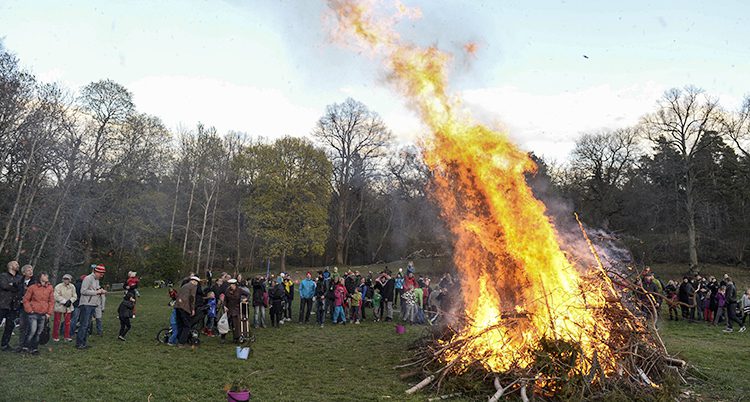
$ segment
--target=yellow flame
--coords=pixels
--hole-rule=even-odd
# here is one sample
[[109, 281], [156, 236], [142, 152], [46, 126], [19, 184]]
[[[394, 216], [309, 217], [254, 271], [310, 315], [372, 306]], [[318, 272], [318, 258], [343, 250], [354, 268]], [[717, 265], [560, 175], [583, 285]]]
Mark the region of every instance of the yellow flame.
[[[433, 194], [440, 203], [443, 216], [456, 237], [454, 261], [460, 272], [466, 314], [474, 320], [456, 336], [471, 341], [460, 353], [448, 354], [448, 360], [459, 359], [459, 367], [479, 362], [491, 371], [500, 372], [516, 367], [526, 367], [534, 362], [534, 353], [543, 338], [576, 342], [590, 359], [595, 354], [606, 371], [614, 369], [614, 356], [604, 342], [609, 335], [607, 326], [595, 317], [594, 309], [605, 306], [604, 292], [598, 288], [588, 289], [584, 297], [579, 273], [561, 249], [553, 223], [546, 215], [544, 204], [535, 198], [526, 182], [525, 174], [535, 172], [536, 166], [527, 154], [516, 147], [504, 134], [473, 122], [468, 114], [462, 110], [458, 99], [447, 92], [446, 67], [451, 57], [434, 47], [422, 48], [402, 41], [394, 29], [395, 19], [378, 18], [376, 3], [350, 0], [330, 0], [329, 4], [335, 12], [341, 29], [350, 33], [366, 47], [384, 56], [390, 80], [407, 98], [410, 106], [417, 112], [432, 134], [425, 142], [424, 158], [434, 174]], [[503, 312], [524, 313], [527, 318], [514, 317], [512, 323], [502, 318]], [[413, 11], [407, 12], [398, 4], [398, 14], [420, 15]], [[581, 362], [579, 370], [588, 370], [587, 363]]]

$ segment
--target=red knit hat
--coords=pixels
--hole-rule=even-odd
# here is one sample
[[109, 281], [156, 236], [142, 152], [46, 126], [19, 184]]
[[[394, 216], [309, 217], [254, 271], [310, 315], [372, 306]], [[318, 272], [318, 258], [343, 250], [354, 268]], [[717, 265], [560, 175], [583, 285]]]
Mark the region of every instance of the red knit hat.
[[99, 264], [94, 268], [94, 272], [98, 273], [102, 273], [102, 274], [106, 273], [105, 265]]

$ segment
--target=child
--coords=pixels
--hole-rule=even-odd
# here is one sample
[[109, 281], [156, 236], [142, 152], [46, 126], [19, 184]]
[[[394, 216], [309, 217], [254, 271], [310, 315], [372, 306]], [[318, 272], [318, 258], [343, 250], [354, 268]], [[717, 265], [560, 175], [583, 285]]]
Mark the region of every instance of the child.
[[678, 294], [676, 284], [674, 280], [670, 280], [664, 290], [667, 294], [669, 310], [669, 320], [679, 321], [679, 316], [677, 308], [678, 302]]
[[120, 322], [120, 329], [118, 337], [119, 340], [124, 341], [126, 340], [125, 336], [131, 328], [130, 320], [133, 315], [133, 311], [135, 304], [135, 294], [131, 291], [127, 292], [118, 308], [118, 314]]
[[382, 297], [379, 289], [375, 289], [373, 295], [372, 301], [373, 307], [374, 321], [377, 322], [380, 320], [381, 312], [381, 301]]
[[338, 282], [335, 287], [334, 292], [334, 305], [333, 324], [341, 323], [345, 325], [346, 324], [346, 320], [344, 307], [345, 301], [348, 297], [347, 291], [344, 285], [344, 278], [339, 278]]
[[211, 337], [215, 336], [214, 331], [216, 324], [216, 315], [217, 307], [215, 295], [214, 291], [210, 291], [207, 296], [206, 304], [208, 308], [207, 309], [207, 319], [206, 324], [204, 328], [204, 332], [207, 336]]
[[176, 302], [177, 298], [177, 291], [172, 287], [170, 287], [168, 292], [170, 299], [169, 303], [167, 304], [171, 307], [173, 307]]
[[712, 324], [716, 325], [724, 319], [726, 315], [726, 286], [721, 286], [718, 291], [717, 296], [716, 294], [718, 309], [716, 315]]
[[360, 307], [362, 300], [362, 295], [359, 288], [355, 288], [354, 294], [351, 297], [351, 303], [350, 301], [351, 309], [351, 320], [356, 324], [360, 324]]
[[745, 332], [746, 329], [745, 322], [749, 315], [750, 317], [750, 288], [746, 290], [746, 291], [742, 298], [741, 303], [742, 310], [743, 314], [742, 321], [742, 325], [738, 332]]

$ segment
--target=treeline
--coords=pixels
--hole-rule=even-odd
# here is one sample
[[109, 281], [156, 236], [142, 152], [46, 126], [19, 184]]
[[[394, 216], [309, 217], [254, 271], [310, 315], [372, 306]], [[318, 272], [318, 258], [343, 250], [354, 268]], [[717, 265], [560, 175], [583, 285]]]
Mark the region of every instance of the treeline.
[[567, 198], [573, 201], [574, 207], [588, 223], [618, 233], [624, 238], [638, 260], [644, 263], [659, 262], [682, 262], [698, 268], [700, 263], [746, 264], [750, 234], [750, 97], [746, 98], [738, 110], [728, 110], [722, 107], [717, 99], [695, 87], [668, 90], [657, 103], [653, 112], [645, 115], [635, 127], [585, 134], [578, 139], [568, 164], [550, 168], [556, 188]]
[[201, 273], [207, 268], [243, 272], [265, 270], [269, 260], [275, 270], [287, 265], [362, 264], [444, 252], [447, 242], [435, 208], [425, 194], [428, 174], [415, 147], [395, 147], [391, 134], [378, 115], [352, 99], [328, 107], [312, 131], [313, 139], [287, 137], [271, 141], [236, 132], [222, 133], [201, 123], [191, 130], [169, 131], [158, 117], [139, 112], [128, 89], [110, 80], [95, 81], [75, 91], [54, 84], [42, 83], [20, 65], [18, 58], [0, 46], [0, 255], [3, 261], [16, 259], [52, 273], [84, 273], [92, 262], [104, 263], [116, 278], [131, 269], [153, 278], [173, 278], [190, 270]]

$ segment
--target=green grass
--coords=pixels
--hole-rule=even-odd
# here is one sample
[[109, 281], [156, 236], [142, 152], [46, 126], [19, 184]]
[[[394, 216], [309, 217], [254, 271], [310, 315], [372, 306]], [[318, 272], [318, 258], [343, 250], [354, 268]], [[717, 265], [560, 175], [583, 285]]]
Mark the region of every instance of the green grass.
[[[42, 348], [39, 357], [5, 352], [0, 355], [1, 400], [22, 401], [146, 400], [151, 395], [151, 401], [215, 401], [226, 400], [224, 388], [234, 380], [244, 379], [256, 400], [269, 401], [343, 400], [402, 400], [409, 383], [400, 380], [396, 371], [391, 368], [408, 355], [407, 346], [423, 331], [423, 327], [408, 327], [405, 335], [397, 335], [391, 323], [364, 323], [360, 325], [333, 326], [328, 321], [323, 329], [313, 324], [297, 325], [296, 320], [277, 329], [269, 328], [257, 330], [250, 359], [244, 361], [236, 358], [234, 344], [220, 344], [219, 338], [203, 337], [200, 347], [179, 349], [155, 342], [156, 331], [168, 324], [170, 309], [165, 290], [144, 289], [138, 303], [137, 318], [132, 320], [133, 328], [124, 343], [116, 339], [119, 323], [115, 316], [116, 307], [119, 303], [114, 295], [110, 296], [104, 318], [104, 337], [90, 336], [90, 350], [78, 351], [70, 343], [50, 343]], [[10, 345], [17, 343], [14, 336]]]
[[[119, 323], [115, 316], [119, 296], [111, 295], [104, 318], [105, 337], [91, 336], [89, 351], [79, 351], [67, 343], [50, 343], [36, 356], [0, 352], [1, 401], [78, 401], [101, 400], [145, 401], [151, 395], [151, 401], [226, 401], [224, 387], [240, 378], [247, 383], [256, 400], [266, 401], [425, 400], [425, 394], [406, 398], [404, 391], [418, 380], [402, 381], [393, 367], [410, 354], [407, 346], [424, 331], [424, 327], [407, 327], [406, 335], [396, 335], [392, 324], [367, 322], [360, 325], [334, 326], [327, 322], [323, 329], [313, 325], [299, 325], [294, 321], [277, 329], [269, 328], [257, 330], [252, 355], [245, 361], [236, 359], [234, 344], [221, 345], [218, 338], [202, 337], [201, 347], [180, 349], [157, 344], [154, 337], [158, 330], [167, 325], [170, 312], [166, 290], [144, 289], [138, 305], [138, 315], [126, 342], [116, 340]], [[708, 380], [693, 380], [687, 388], [705, 400], [738, 400], [750, 392], [750, 333], [723, 334], [721, 328], [683, 322], [661, 321], [660, 332], [670, 353], [685, 359], [702, 373]], [[750, 274], [736, 268], [712, 266], [704, 270], [718, 276], [727, 271], [743, 286], [750, 283]], [[685, 268], [678, 265], [657, 265], [653, 268], [662, 279], [681, 278]], [[419, 272], [439, 276], [441, 263], [416, 261]], [[383, 266], [358, 267], [360, 271], [377, 270]]]

